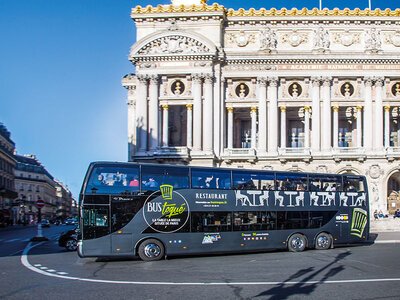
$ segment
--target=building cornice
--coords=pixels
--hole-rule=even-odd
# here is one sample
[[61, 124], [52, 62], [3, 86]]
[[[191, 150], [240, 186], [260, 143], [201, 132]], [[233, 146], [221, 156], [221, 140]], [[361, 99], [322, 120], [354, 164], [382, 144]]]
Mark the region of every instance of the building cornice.
[[327, 8], [320, 10], [318, 8], [308, 9], [307, 8], [299, 9], [295, 8], [289, 9], [284, 8], [280, 9], [272, 8], [268, 10], [264, 8], [257, 10], [253, 8], [246, 10], [242, 8], [238, 10], [228, 9], [221, 5], [215, 3], [212, 5], [198, 5], [186, 6], [182, 5], [178, 6], [170, 5], [159, 5], [155, 7], [149, 5], [145, 7], [137, 6], [133, 8], [131, 14], [132, 18], [136, 18], [137, 15], [148, 14], [173, 13], [198, 12], [224, 12], [229, 17], [251, 17], [256, 16], [265, 17], [300, 16], [341, 16], [364, 17], [393, 17], [400, 16], [400, 9], [393, 10], [389, 9], [382, 10], [378, 8], [374, 10], [366, 9], [362, 10], [358, 8], [351, 10], [348, 8], [341, 10], [337, 8], [330, 10]]

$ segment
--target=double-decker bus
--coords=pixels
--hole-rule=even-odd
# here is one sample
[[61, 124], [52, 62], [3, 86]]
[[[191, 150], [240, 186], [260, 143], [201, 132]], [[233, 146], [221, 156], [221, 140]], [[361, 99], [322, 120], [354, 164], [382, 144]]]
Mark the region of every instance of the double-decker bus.
[[367, 183], [364, 176], [268, 171], [154, 164], [95, 162], [90, 164], [83, 184], [79, 199], [81, 239], [79, 243], [78, 252], [81, 257], [120, 256], [137, 256], [146, 261], [158, 260], [169, 255], [256, 251], [285, 248], [296, 253], [308, 248], [326, 250], [338, 244], [363, 242], [369, 238], [369, 207]]

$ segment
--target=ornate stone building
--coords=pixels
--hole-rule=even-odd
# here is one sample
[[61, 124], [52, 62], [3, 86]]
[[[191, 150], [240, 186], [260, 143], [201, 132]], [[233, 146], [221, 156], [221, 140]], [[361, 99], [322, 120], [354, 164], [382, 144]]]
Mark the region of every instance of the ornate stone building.
[[136, 74], [127, 74], [122, 81], [128, 92], [128, 133], [130, 161], [141, 161], [274, 170], [365, 174], [368, 180], [371, 209], [391, 210], [399, 205], [399, 200], [388, 202], [388, 195], [400, 189], [400, 10], [310, 10], [242, 9], [235, 11], [216, 4], [209, 6], [199, 1], [198, 5], [180, 6], [135, 7], [131, 15], [137, 27], [137, 42], [132, 46], [129, 57], [136, 68]]

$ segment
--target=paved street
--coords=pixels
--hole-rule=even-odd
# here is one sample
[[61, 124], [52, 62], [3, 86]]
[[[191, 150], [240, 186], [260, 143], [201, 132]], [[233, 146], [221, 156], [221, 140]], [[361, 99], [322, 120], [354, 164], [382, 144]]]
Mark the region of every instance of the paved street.
[[381, 234], [374, 236], [378, 243], [353, 247], [341, 247], [326, 251], [309, 250], [302, 253], [290, 253], [286, 251], [212, 256], [176, 257], [161, 261], [148, 263], [135, 259], [81, 259], [73, 252], [68, 252], [56, 245], [57, 236], [72, 226], [54, 226], [44, 229], [44, 234], [51, 240], [41, 243], [30, 243], [27, 239], [36, 228], [23, 228], [12, 232], [0, 231], [0, 298], [11, 299], [157, 299], [203, 299], [335, 299], [339, 298], [354, 299], [400, 299], [400, 263], [398, 257], [400, 252], [399, 233]]

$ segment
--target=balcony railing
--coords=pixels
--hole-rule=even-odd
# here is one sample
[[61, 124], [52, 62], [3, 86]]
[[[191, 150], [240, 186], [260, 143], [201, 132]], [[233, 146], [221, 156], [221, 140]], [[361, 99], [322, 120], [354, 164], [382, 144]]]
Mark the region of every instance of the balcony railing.
[[355, 155], [363, 155], [365, 154], [365, 150], [364, 148], [354, 147], [339, 147], [333, 149], [333, 154], [336, 155], [344, 155], [348, 154]]
[[177, 147], [162, 147], [158, 149], [155, 153], [155, 155], [164, 156], [181, 156], [185, 157], [189, 156], [189, 151], [188, 147], [184, 146], [181, 146]]
[[279, 148], [278, 150], [278, 154], [282, 156], [310, 156], [311, 154], [311, 153], [309, 148]]
[[235, 157], [252, 156], [256, 156], [256, 152], [255, 149], [251, 148], [234, 148], [230, 149], [225, 149], [224, 154], [226, 156]]

